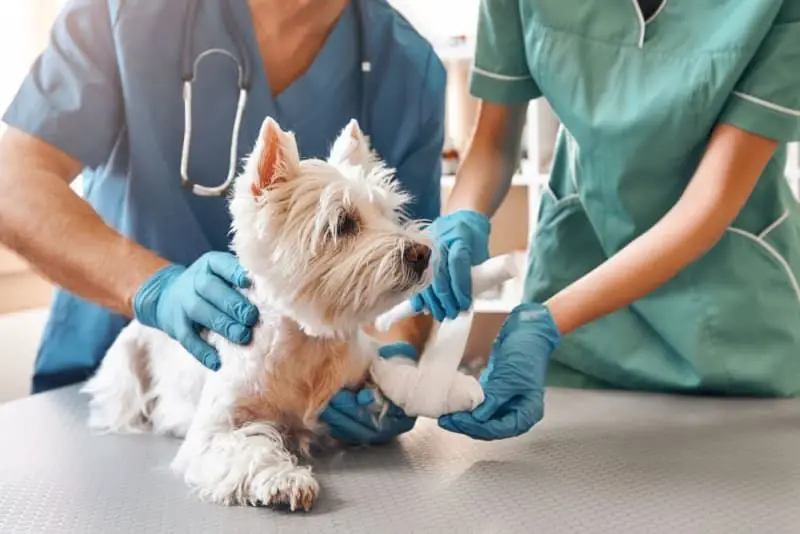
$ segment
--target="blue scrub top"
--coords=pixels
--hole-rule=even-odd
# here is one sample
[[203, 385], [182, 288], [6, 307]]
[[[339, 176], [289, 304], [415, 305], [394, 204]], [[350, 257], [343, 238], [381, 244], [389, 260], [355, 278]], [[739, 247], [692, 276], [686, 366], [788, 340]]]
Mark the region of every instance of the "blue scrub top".
[[[59, 148], [84, 164], [85, 197], [109, 225], [171, 261], [188, 264], [209, 250], [228, 250], [230, 221], [225, 198], [200, 198], [181, 189], [179, 175], [184, 120], [181, 75], [182, 36], [189, 0], [138, 2], [119, 0], [68, 0], [53, 28], [49, 46], [38, 59], [2, 120]], [[363, 1], [366, 20], [365, 41], [372, 67], [366, 92], [371, 121], [362, 125], [379, 155], [396, 170], [399, 182], [416, 198], [409, 210], [415, 218], [434, 219], [440, 211], [440, 161], [444, 132], [445, 70], [429, 44], [384, 0]], [[264, 117], [274, 116], [284, 129], [295, 131], [302, 157], [325, 157], [336, 136], [352, 117], [361, 119], [360, 70], [357, 40], [358, 18], [352, 5], [345, 10], [310, 69], [278, 97], [273, 99], [258, 49], [247, 0], [227, 0], [251, 58], [252, 86], [239, 137], [239, 156], [243, 159], [253, 147]], [[39, 392], [85, 380], [96, 369], [104, 354], [127, 320], [59, 289], [35, 364], [32, 392]], [[192, 181], [209, 186], [221, 184], [227, 174], [232, 127], [238, 96], [236, 65], [228, 57], [216, 53], [202, 60], [194, 87], [193, 134], [189, 171]], [[199, 4], [194, 30], [192, 59], [209, 48], [223, 48], [238, 57], [234, 39], [226, 29], [220, 0], [197, 0]]]

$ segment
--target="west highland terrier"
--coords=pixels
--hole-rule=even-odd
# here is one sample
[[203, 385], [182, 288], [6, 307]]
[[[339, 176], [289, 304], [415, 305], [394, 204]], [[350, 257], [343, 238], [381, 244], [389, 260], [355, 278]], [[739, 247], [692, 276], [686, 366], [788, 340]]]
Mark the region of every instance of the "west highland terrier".
[[363, 331], [381, 314], [431, 283], [431, 243], [418, 224], [406, 219], [402, 211], [409, 198], [396, 184], [392, 172], [374, 155], [355, 121], [350, 122], [333, 145], [328, 160], [300, 160], [294, 136], [268, 118], [235, 186], [230, 203], [234, 231], [232, 248], [254, 283], [246, 294], [259, 309], [261, 318], [249, 346], [238, 346], [213, 333], [207, 339], [219, 351], [222, 365], [217, 373], [204, 369], [179, 344], [160, 331], [132, 322], [122, 331], [84, 391], [90, 395], [90, 426], [98, 431], [123, 433], [150, 432], [184, 438], [171, 466], [202, 499], [221, 504], [280, 505], [309, 511], [320, 489], [309, 465], [300, 465], [298, 458], [316, 438], [327, 434], [318, 417], [332, 396], [343, 387], [356, 389], [364, 386], [379, 344]]

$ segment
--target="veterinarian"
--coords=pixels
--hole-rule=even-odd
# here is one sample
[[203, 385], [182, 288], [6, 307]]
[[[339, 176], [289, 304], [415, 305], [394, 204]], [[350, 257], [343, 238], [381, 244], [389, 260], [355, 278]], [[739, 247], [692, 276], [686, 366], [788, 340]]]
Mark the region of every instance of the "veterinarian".
[[[445, 71], [431, 48], [384, 0], [184, 0], [145, 3], [116, 0], [67, 0], [53, 27], [50, 42], [33, 67], [3, 119], [5, 125], [0, 140], [0, 240], [58, 286], [35, 366], [32, 391], [39, 392], [85, 380], [97, 367], [109, 345], [131, 316], [172, 336], [209, 369], [219, 368], [218, 354], [197, 335], [200, 328], [212, 329], [236, 343], [248, 343], [259, 313], [236, 289], [248, 286], [247, 276], [228, 250], [230, 222], [224, 191], [219, 187], [253, 147], [263, 118], [270, 115], [296, 134], [302, 157], [325, 157], [336, 136], [351, 118], [357, 118], [380, 156], [397, 171], [399, 182], [417, 199], [410, 207], [411, 216], [433, 220], [440, 211], [440, 161], [443, 139]], [[338, 438], [357, 443], [384, 441], [412, 428], [414, 421], [399, 412], [379, 431], [363, 406], [372, 402], [367, 390], [337, 394], [323, 417]], [[417, 319], [393, 331], [381, 354], [415, 357], [431, 325]], [[68, 187], [80, 173], [83, 178], [85, 202]], [[184, 103], [189, 104], [190, 124], [185, 124]]]
[[786, 143], [800, 140], [800, 0], [685, 2], [665, 0], [615, 0], [604, 2], [520, 0], [482, 1], [471, 92], [482, 101], [476, 128], [445, 214], [431, 225], [447, 257], [430, 288], [411, 301], [417, 309], [429, 309], [436, 318], [452, 317], [470, 305], [469, 267], [486, 259], [491, 216], [506, 195], [516, 165], [527, 103], [544, 96], [561, 122], [549, 186], [544, 194], [530, 255], [523, 303], [510, 314], [496, 341], [481, 382], [487, 398], [474, 412], [442, 417], [441, 427], [486, 441], [524, 434], [543, 417], [545, 385], [584, 388], [611, 388], [700, 394], [793, 397], [800, 393], [800, 210], [785, 180]]

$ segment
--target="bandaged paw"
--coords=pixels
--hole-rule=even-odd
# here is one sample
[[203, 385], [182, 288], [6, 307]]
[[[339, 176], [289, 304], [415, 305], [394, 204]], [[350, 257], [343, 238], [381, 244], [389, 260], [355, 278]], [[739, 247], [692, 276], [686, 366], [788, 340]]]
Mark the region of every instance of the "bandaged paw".
[[[457, 319], [439, 324], [432, 343], [421, 357], [418, 364], [404, 358], [376, 359], [371, 366], [371, 377], [385, 397], [404, 410], [407, 415], [433, 418], [461, 411], [472, 411], [484, 401], [484, 394], [479, 382], [474, 378], [458, 371], [466, 347], [472, 320], [472, 311], [460, 315]], [[494, 257], [472, 269], [472, 287], [474, 294], [480, 294], [518, 276], [517, 254], [512, 253]], [[402, 319], [416, 315], [409, 301], [405, 301], [379, 317], [375, 324], [379, 331], [388, 331], [392, 324]]]
[[404, 358], [380, 358], [373, 362], [371, 369], [372, 380], [379, 386], [383, 395], [404, 411], [407, 415], [433, 418], [460, 411], [471, 411], [484, 401], [483, 391], [477, 380], [454, 369], [449, 369], [436, 365], [424, 365], [424, 361], [419, 364]]

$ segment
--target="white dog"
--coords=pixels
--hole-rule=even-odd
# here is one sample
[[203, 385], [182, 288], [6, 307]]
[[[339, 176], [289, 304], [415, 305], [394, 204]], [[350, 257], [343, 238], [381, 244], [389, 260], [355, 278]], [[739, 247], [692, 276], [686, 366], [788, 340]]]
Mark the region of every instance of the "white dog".
[[236, 182], [230, 205], [233, 222], [233, 249], [254, 282], [247, 295], [260, 310], [261, 320], [248, 347], [238, 346], [212, 333], [207, 339], [219, 350], [222, 364], [218, 372], [207, 371], [166, 334], [134, 322], [124, 329], [83, 391], [90, 395], [90, 427], [103, 432], [151, 432], [185, 438], [171, 466], [202, 499], [222, 504], [287, 505], [293, 510], [310, 508], [320, 490], [309, 466], [298, 465], [297, 451], [307, 451], [312, 439], [325, 433], [317, 418], [335, 392], [344, 387], [363, 387], [372, 361], [377, 357], [377, 343], [362, 332], [376, 317], [431, 282], [431, 243], [418, 225], [407, 221], [401, 211], [408, 198], [395, 184], [393, 174], [374, 157], [356, 122], [352, 120], [334, 143], [328, 161], [300, 160], [294, 137], [267, 118], [258, 141]]

